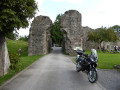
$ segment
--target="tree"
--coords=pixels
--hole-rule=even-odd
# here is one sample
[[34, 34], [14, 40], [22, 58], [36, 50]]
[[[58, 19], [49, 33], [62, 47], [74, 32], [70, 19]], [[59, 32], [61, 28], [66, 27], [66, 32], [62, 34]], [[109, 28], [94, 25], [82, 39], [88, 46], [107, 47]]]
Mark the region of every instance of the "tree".
[[22, 27], [23, 28], [25, 28], [29, 25], [28, 20], [34, 17], [35, 13], [37, 9], [37, 5], [35, 1], [36, 0], [0, 0], [0, 33], [1, 35], [5, 35], [5, 36], [14, 31], [16, 31]]
[[117, 42], [119, 39], [116, 33], [117, 32], [113, 32], [115, 31], [111, 28], [108, 28], [107, 30], [107, 34], [109, 35], [106, 35], [107, 41], [112, 42]]
[[61, 14], [60, 14], [58, 15], [57, 15], [56, 19], [53, 25], [51, 32], [52, 42], [56, 44], [59, 44], [61, 46], [63, 38], [63, 32], [61, 32], [60, 27], [60, 22]]
[[112, 28], [107, 28], [109, 29], [105, 28], [100, 28], [98, 29], [93, 31], [89, 31], [88, 34], [88, 41], [92, 41], [98, 43], [101, 47], [101, 43], [104, 41], [109, 42], [115, 42], [120, 39], [118, 37]]
[[18, 32], [14, 31], [12, 32], [8, 34], [7, 33], [7, 38], [12, 40], [16, 40], [18, 38], [19, 34]]
[[115, 32], [120, 32], [120, 26], [119, 25], [115, 25], [111, 27]]
[[28, 41], [29, 36], [25, 36], [27, 35], [23, 36], [20, 36], [19, 40], [26, 41]]

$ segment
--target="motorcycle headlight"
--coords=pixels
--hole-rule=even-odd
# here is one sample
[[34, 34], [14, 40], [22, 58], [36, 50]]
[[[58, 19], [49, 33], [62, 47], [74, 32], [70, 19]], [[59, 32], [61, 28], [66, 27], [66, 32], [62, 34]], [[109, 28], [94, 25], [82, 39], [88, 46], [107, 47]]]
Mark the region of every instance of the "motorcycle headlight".
[[91, 61], [94, 62], [94, 60], [95, 59], [91, 58]]
[[80, 55], [77, 55], [76, 59], [77, 58], [78, 59]]

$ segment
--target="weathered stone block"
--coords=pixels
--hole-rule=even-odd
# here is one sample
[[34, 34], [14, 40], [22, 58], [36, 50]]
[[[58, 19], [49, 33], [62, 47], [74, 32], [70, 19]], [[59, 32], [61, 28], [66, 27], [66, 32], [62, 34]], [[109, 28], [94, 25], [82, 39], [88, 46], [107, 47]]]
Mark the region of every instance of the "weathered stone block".
[[83, 35], [83, 49], [88, 50], [93, 49], [97, 49], [98, 45], [98, 44], [94, 42], [88, 41], [88, 32], [91, 31], [95, 30], [88, 27], [82, 27]]
[[64, 13], [61, 17], [60, 28], [61, 26], [61, 31], [65, 32], [64, 33], [63, 37], [64, 37], [63, 43], [63, 47], [64, 51], [70, 54], [71, 55], [75, 54], [75, 51], [72, 49], [75, 47], [82, 47], [82, 43], [83, 45], [82, 41], [83, 37], [83, 33], [81, 23], [81, 15], [78, 11], [74, 10], [68, 10], [70, 11], [66, 11], [65, 14]]
[[50, 51], [51, 45], [51, 38], [50, 31], [52, 26], [52, 22], [49, 17], [45, 16], [36, 16], [31, 25], [30, 32], [30, 36], [28, 46], [29, 44], [28, 49], [28, 53], [29, 57], [31, 55], [39, 55], [48, 53], [49, 49]]
[[2, 35], [0, 35], [0, 76], [2, 76], [6, 74], [7, 74], [10, 64], [10, 61], [8, 52], [7, 47], [7, 43], [5, 37]]

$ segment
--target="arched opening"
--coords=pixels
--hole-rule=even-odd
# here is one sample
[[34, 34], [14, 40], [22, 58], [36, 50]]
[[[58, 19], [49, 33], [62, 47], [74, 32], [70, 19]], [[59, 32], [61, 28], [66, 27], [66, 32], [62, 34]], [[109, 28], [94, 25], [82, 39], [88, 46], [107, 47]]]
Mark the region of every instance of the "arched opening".
[[52, 45], [54, 47], [61, 47], [63, 42], [63, 33], [60, 29], [60, 21], [62, 14], [58, 14], [60, 15], [57, 15], [56, 19], [53, 24], [51, 31]]

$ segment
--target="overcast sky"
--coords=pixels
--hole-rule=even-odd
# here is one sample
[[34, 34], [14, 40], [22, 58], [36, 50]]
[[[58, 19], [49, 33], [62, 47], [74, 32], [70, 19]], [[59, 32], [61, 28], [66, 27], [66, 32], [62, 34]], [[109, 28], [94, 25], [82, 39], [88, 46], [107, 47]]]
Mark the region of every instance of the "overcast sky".
[[[54, 23], [54, 21], [55, 19], [58, 14], [64, 14], [65, 11], [70, 10], [75, 10], [79, 11], [82, 15], [82, 26], [87, 26], [94, 29], [97, 28], [102, 27], [100, 26], [109, 27], [115, 25], [120, 25], [120, 0], [36, 0], [37, 4], [38, 2], [38, 7], [39, 11], [37, 12], [36, 16], [41, 15], [49, 16]], [[19, 32], [19, 34], [25, 36], [23, 35], [28, 35], [29, 33], [29, 28], [31, 27], [24, 29], [20, 29]], [[31, 21], [32, 23], [32, 20]]]

